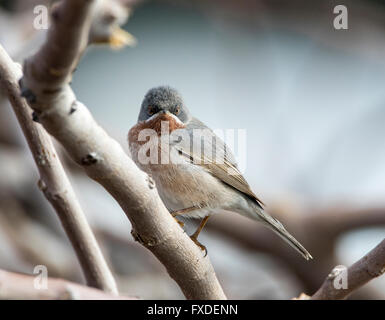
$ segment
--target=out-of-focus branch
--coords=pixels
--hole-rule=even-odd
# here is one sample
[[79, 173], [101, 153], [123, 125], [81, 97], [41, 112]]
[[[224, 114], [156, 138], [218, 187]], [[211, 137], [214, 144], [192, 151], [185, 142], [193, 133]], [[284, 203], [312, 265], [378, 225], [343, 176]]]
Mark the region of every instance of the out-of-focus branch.
[[347, 272], [347, 283], [348, 287], [345, 289], [342, 288], [338, 289], [335, 288], [334, 283], [335, 278], [340, 274], [341, 270], [335, 267], [328, 276], [320, 288], [311, 298], [314, 300], [330, 300], [345, 299], [356, 290], [371, 280], [382, 275], [385, 271], [385, 239], [361, 259], [348, 268]]
[[120, 28], [128, 19], [132, 11], [132, 6], [136, 4], [135, 1], [123, 2], [120, 0], [98, 0], [95, 15], [92, 20], [91, 29], [89, 35], [89, 43], [107, 43], [114, 49], [119, 49], [127, 45], [132, 46], [136, 45], [136, 38], [126, 31]]
[[[123, 300], [134, 300], [138, 298], [131, 297], [119, 296], [101, 291], [96, 289], [80, 285], [75, 283], [60, 279], [52, 278], [47, 278], [47, 288], [42, 287], [43, 283], [42, 275], [37, 275], [33, 276], [9, 272], [0, 269], [0, 299], [3, 300], [19, 299], [48, 300], [112, 300], [116, 299]], [[36, 288], [34, 287], [35, 281], [37, 286]]]
[[187, 298], [194, 299], [226, 299], [210, 261], [182, 230], [169, 213], [160, 199], [152, 179], [137, 167], [125, 153], [120, 145], [108, 135], [95, 121], [86, 107], [78, 101], [69, 85], [70, 78], [79, 57], [86, 47], [91, 23], [97, 1], [85, 0], [63, 0], [55, 12], [47, 40], [38, 52], [25, 62], [22, 83], [23, 94], [38, 115], [41, 123], [62, 144], [73, 159], [81, 166], [90, 177], [101, 184], [118, 202], [129, 218], [133, 227], [132, 233], [134, 238], [150, 250], [163, 263], [170, 275], [178, 284]]
[[5, 198], [0, 198], [0, 233], [6, 242], [11, 246], [13, 255], [20, 259], [20, 264], [5, 265], [5, 269], [12, 268], [13, 271], [19, 271], [24, 269], [14, 269], [23, 264], [29, 267], [43, 264], [47, 269], [51, 277], [59, 277], [73, 281], [77, 281], [81, 280], [81, 275], [79, 275], [79, 269], [76, 265], [76, 258], [74, 259], [72, 250], [53, 232], [43, 226], [39, 223], [30, 218], [18, 201], [15, 200], [12, 196]]
[[322, 225], [328, 232], [328, 236], [335, 240], [343, 233], [356, 229], [374, 226], [385, 225], [385, 208], [381, 207], [365, 208], [351, 208], [344, 206], [346, 207], [332, 208], [318, 212], [313, 218], [310, 214], [309, 217], [310, 223], [314, 225]]
[[20, 66], [14, 63], [0, 45], [0, 84], [4, 88], [13, 108], [38, 168], [40, 175], [39, 187], [56, 211], [58, 215], [66, 233], [70, 240], [81, 265], [88, 285], [104, 290], [111, 293], [117, 294], [117, 288], [113, 277], [104, 259], [100, 249], [90, 228], [76, 196], [68, 179], [49, 136], [39, 124], [33, 122], [30, 110], [25, 100], [20, 97], [20, 89], [17, 81], [22, 75]]
[[207, 228], [225, 235], [234, 241], [250, 249], [270, 254], [276, 258], [292, 272], [302, 284], [305, 292], [315, 292], [324, 279], [324, 275], [334, 266], [338, 264], [335, 250], [338, 237], [345, 232], [359, 228], [374, 226], [385, 225], [385, 209], [381, 208], [355, 209], [341, 208], [332, 208], [325, 210], [312, 210], [295, 207], [286, 202], [282, 204], [271, 205], [270, 210], [287, 228], [312, 254], [315, 259], [306, 263], [272, 233], [264, 227], [249, 222], [246, 218], [225, 214], [213, 219]]

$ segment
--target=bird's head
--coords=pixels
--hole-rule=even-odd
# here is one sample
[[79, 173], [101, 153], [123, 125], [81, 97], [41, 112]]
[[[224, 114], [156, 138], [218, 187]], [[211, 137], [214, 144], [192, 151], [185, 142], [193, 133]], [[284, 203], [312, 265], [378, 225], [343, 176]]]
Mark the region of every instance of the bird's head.
[[168, 116], [180, 121], [185, 124], [192, 118], [180, 94], [174, 89], [168, 86], [161, 86], [154, 88], [150, 89], [145, 96], [141, 106], [141, 109], [139, 114], [138, 121], [146, 121], [163, 115]]

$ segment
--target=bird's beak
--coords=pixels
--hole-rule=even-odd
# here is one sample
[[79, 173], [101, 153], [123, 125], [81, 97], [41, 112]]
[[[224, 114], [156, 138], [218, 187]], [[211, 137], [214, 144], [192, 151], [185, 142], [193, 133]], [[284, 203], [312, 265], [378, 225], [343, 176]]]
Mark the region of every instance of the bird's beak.
[[162, 110], [158, 111], [155, 115], [157, 118], [157, 116], [166, 115], [170, 116], [174, 115], [167, 110]]
[[159, 117], [159, 116], [166, 115], [164, 114], [170, 115], [169, 111], [163, 110], [161, 110], [159, 111], [146, 120], [147, 121], [149, 121]]

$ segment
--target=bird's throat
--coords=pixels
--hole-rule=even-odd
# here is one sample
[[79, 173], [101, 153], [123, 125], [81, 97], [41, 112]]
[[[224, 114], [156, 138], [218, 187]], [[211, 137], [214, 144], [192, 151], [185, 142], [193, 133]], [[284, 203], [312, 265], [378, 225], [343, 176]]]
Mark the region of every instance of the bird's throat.
[[146, 129], [150, 129], [155, 131], [158, 136], [166, 134], [170, 134], [172, 131], [185, 128], [185, 124], [178, 119], [174, 116], [170, 114], [165, 113], [161, 113], [146, 121], [141, 121], [130, 130], [129, 135], [129, 142], [136, 142], [142, 144], [147, 141], [139, 141], [138, 137], [141, 131]]
[[168, 133], [168, 134], [177, 129], [185, 128], [185, 125], [178, 119], [174, 116], [170, 114], [164, 113], [160, 113], [159, 115], [142, 123], [142, 128], [145, 129], [152, 129], [160, 136], [161, 134]]

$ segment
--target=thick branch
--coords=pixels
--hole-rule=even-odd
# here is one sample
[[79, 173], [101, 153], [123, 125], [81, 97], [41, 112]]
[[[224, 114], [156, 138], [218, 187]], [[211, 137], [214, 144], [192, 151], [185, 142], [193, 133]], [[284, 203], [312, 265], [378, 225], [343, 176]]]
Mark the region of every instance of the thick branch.
[[116, 294], [117, 294], [117, 288], [113, 277], [104, 259], [100, 249], [90, 228], [76, 196], [68, 179], [49, 136], [44, 129], [40, 125], [33, 122], [30, 110], [25, 100], [20, 97], [20, 89], [17, 81], [21, 76], [21, 68], [12, 61], [0, 45], [0, 82], [8, 97], [22, 129], [39, 171], [40, 175], [39, 187], [56, 211], [77, 255], [85, 276], [88, 285]]
[[85, 0], [65, 0], [58, 8], [46, 42], [36, 55], [28, 59], [24, 66], [23, 91], [32, 108], [39, 113], [39, 119], [49, 133], [59, 140], [73, 159], [81, 166], [90, 177], [101, 184], [118, 202], [129, 218], [133, 227], [132, 235], [153, 253], [164, 265], [173, 279], [177, 282], [187, 298], [194, 299], [224, 299], [225, 295], [216, 277], [210, 261], [183, 231], [170, 215], [159, 197], [153, 181], [133, 163], [116, 141], [109, 137], [105, 131], [97, 124], [85, 106], [79, 102], [68, 84], [69, 78], [79, 55], [84, 50], [95, 1]]
[[131, 300], [138, 298], [119, 296], [113, 294], [109, 294], [99, 290], [60, 279], [51, 278], [47, 278], [47, 288], [42, 287], [43, 283], [42, 275], [37, 275], [33, 276], [8, 272], [0, 269], [0, 299], [3, 300], [17, 299], [50, 300], [110, 300], [114, 299]]
[[320, 288], [310, 299], [318, 300], [345, 299], [353, 292], [371, 280], [382, 275], [385, 271], [385, 239], [366, 255], [358, 261], [348, 268], [347, 289], [339, 288], [341, 289], [336, 289], [334, 285], [334, 281], [339, 274], [338, 268], [335, 268], [328, 276]]

